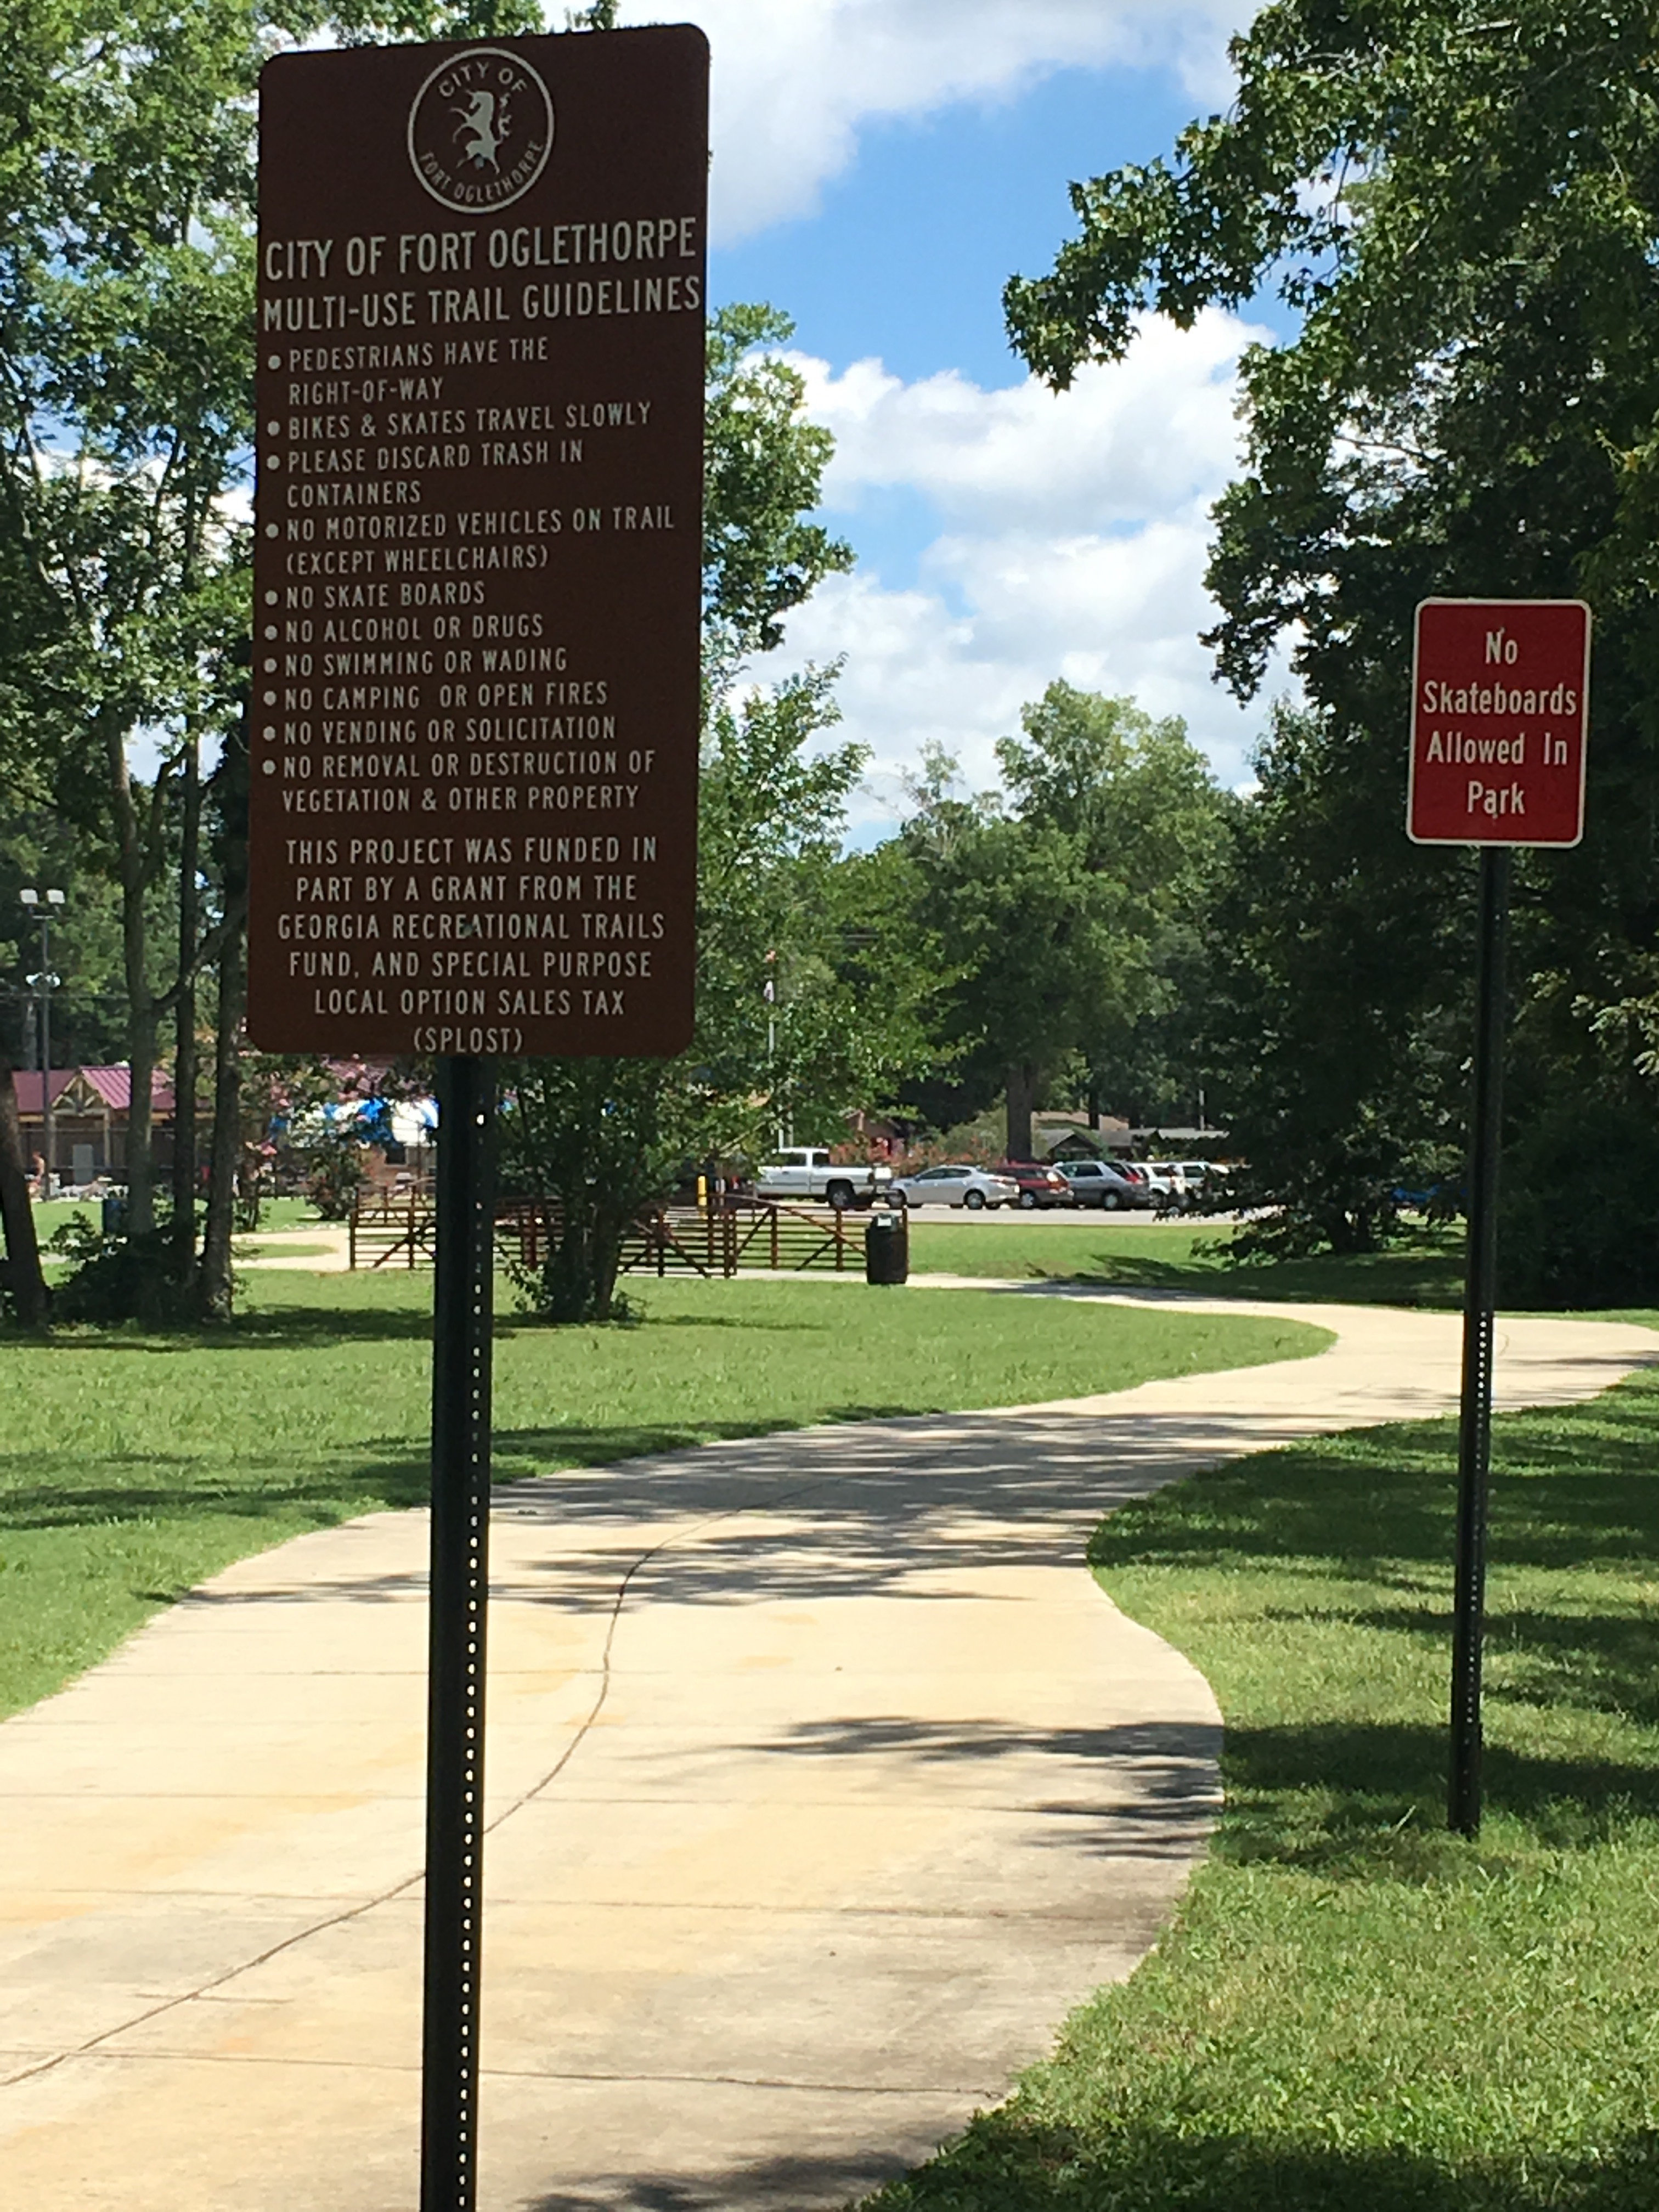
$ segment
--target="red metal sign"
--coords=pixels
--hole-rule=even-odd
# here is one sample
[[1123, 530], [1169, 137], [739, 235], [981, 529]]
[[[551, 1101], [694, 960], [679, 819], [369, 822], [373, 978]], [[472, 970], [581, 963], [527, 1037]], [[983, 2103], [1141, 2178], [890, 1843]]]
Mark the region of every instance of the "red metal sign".
[[453, 1055], [672, 1054], [692, 1031], [700, 635], [708, 44], [693, 27], [454, 44], [294, 52], [273, 59], [262, 76], [249, 1031], [268, 1050]]
[[1572, 847], [1583, 837], [1590, 618], [1589, 605], [1579, 600], [1474, 600], [1435, 599], [1420, 603], [1416, 616], [1407, 832], [1413, 842]]

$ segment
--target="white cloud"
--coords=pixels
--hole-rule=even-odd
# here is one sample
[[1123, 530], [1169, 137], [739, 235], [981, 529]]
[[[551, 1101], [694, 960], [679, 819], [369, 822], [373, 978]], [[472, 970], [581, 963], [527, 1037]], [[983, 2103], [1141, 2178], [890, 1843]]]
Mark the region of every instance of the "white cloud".
[[[1008, 100], [1061, 67], [1164, 66], [1176, 70], [1194, 100], [1219, 105], [1231, 95], [1224, 40], [1255, 14], [1253, 0], [691, 0], [676, 14], [704, 27], [713, 47], [712, 233], [716, 244], [729, 244], [778, 222], [814, 211], [822, 186], [850, 164], [863, 122], [926, 114], [962, 100]], [[629, 0], [621, 15], [627, 25], [660, 20], [659, 0]]]
[[1150, 713], [1180, 714], [1227, 785], [1247, 779], [1249, 750], [1266, 723], [1265, 697], [1289, 680], [1281, 663], [1263, 700], [1243, 709], [1212, 681], [1212, 657], [1198, 638], [1218, 617], [1201, 581], [1212, 532], [1208, 509], [1237, 465], [1235, 363], [1256, 330], [1220, 313], [1206, 314], [1190, 333], [1150, 323], [1125, 362], [1089, 368], [1066, 395], [1033, 383], [986, 392], [954, 372], [907, 385], [870, 361], [836, 375], [821, 362], [804, 361], [813, 412], [839, 441], [825, 502], [856, 543], [858, 507], [872, 488], [903, 485], [925, 496], [939, 520], [913, 585], [892, 589], [872, 567], [827, 582], [790, 621], [786, 645], [761, 674], [843, 655], [841, 732], [872, 750], [870, 823], [890, 822], [901, 810], [899, 779], [930, 739], [956, 753], [975, 788], [995, 782], [994, 740], [1018, 729], [1019, 709], [1058, 676], [1086, 689], [1131, 695]]
[[866, 489], [904, 483], [926, 494], [946, 519], [977, 528], [1028, 526], [1036, 513], [1048, 530], [1110, 528], [1216, 492], [1237, 459], [1235, 368], [1243, 343], [1268, 335], [1218, 311], [1206, 311], [1188, 333], [1157, 319], [1143, 318], [1135, 344], [1120, 364], [1085, 366], [1063, 395], [1033, 380], [987, 392], [952, 369], [907, 386], [873, 360], [859, 362], [837, 376], [824, 363], [795, 356], [807, 380], [810, 412], [833, 430], [837, 447], [825, 487], [829, 504], [855, 512]]

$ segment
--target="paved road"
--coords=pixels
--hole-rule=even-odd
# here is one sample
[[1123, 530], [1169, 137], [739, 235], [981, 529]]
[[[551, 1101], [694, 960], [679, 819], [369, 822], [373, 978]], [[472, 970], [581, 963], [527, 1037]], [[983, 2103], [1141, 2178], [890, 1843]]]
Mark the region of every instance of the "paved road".
[[[1440, 1410], [1456, 1393], [1456, 1322], [1444, 1316], [1213, 1301], [1215, 1310], [1279, 1312], [1340, 1333], [1320, 1358], [1042, 1407], [811, 1431], [560, 1475], [504, 1492], [495, 1527], [481, 2204], [489, 2212], [831, 2208], [928, 2152], [1043, 2050], [1070, 2006], [1143, 1956], [1200, 1850], [1217, 1801], [1218, 1711], [1196, 1672], [1103, 1597], [1081, 1563], [1099, 1513], [1201, 1465], [1314, 1431]], [[297, 1540], [206, 1583], [68, 1692], [0, 1728], [0, 2204], [43, 2212], [410, 2212], [416, 2200], [424, 1517], [382, 1516]], [[1507, 1322], [1499, 1392], [1507, 1404], [1581, 1398], [1659, 1352], [1659, 1338], [1613, 1324]]]

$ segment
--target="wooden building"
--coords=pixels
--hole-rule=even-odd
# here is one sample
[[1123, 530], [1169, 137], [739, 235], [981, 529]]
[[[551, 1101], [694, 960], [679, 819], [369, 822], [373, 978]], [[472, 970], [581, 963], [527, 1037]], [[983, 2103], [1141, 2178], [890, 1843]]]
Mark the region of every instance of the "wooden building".
[[[54, 1158], [51, 1164], [60, 1182], [78, 1186], [105, 1176], [119, 1181], [125, 1176], [131, 1101], [131, 1071], [125, 1065], [53, 1069], [51, 1077]], [[26, 1159], [45, 1156], [43, 1078], [40, 1071], [19, 1070], [15, 1078]], [[157, 1072], [152, 1081], [153, 1155], [158, 1168], [170, 1166], [176, 1109], [171, 1082]]]

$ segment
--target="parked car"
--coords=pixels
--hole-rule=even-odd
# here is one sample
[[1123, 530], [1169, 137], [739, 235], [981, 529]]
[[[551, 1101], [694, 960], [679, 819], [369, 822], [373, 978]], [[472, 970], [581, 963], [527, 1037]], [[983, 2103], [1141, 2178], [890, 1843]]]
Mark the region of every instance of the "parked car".
[[1080, 1206], [1097, 1206], [1106, 1210], [1144, 1210], [1153, 1202], [1150, 1188], [1126, 1176], [1117, 1165], [1101, 1161], [1084, 1159], [1055, 1164], [1070, 1187], [1073, 1203]]
[[1018, 1203], [1020, 1186], [1009, 1176], [963, 1164], [951, 1164], [931, 1167], [914, 1175], [895, 1178], [889, 1194], [912, 1208], [931, 1204], [952, 1206], [975, 1211]]
[[1195, 1210], [1215, 1206], [1229, 1180], [1227, 1170], [1209, 1161], [1188, 1160], [1176, 1164], [1183, 1181], [1183, 1205]]
[[1141, 1162], [1141, 1170], [1146, 1177], [1152, 1204], [1160, 1212], [1178, 1212], [1183, 1208], [1188, 1195], [1185, 1177], [1178, 1163], [1167, 1160]]
[[1055, 1167], [1048, 1164], [1023, 1161], [1004, 1161], [995, 1171], [1015, 1182], [1018, 1189], [1018, 1206], [1025, 1210], [1053, 1206], [1071, 1206], [1074, 1201], [1069, 1183]]

